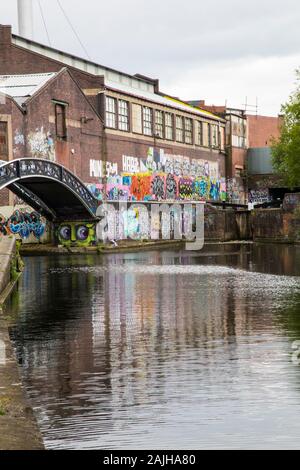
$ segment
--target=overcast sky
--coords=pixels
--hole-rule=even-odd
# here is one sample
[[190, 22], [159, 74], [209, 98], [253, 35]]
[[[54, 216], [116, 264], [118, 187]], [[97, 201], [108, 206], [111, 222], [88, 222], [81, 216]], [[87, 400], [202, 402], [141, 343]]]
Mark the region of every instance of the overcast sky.
[[[139, 73], [160, 79], [160, 90], [184, 99], [204, 99], [210, 104], [224, 104], [226, 100], [229, 106], [241, 107], [247, 98], [248, 103], [255, 104], [257, 96], [260, 114], [275, 115], [280, 111], [280, 105], [286, 101], [295, 84], [295, 70], [300, 64], [300, 0], [253, 0], [246, 2], [242, 0], [124, 0], [60, 0], [88, 53], [94, 61], [132, 74]], [[81, 56], [85, 54], [60, 9], [57, 0], [40, 0], [44, 14], [52, 46]], [[17, 0], [0, 0], [0, 23], [13, 25], [14, 32], [17, 33]], [[48, 40], [41, 17], [38, 0], [34, 0], [34, 40], [47, 44]]]

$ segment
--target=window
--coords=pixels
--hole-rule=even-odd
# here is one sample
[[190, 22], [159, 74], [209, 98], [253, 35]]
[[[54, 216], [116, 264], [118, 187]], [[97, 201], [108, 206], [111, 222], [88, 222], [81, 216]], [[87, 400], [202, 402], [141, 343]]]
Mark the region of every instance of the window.
[[219, 132], [219, 136], [220, 150], [223, 151], [225, 150], [225, 129], [224, 127], [220, 127]]
[[142, 134], [142, 107], [139, 105], [134, 103], [133, 102], [131, 106], [132, 120], [132, 131], [135, 133]]
[[215, 148], [219, 147], [218, 146], [218, 126], [216, 125], [211, 125], [211, 132], [212, 146]]
[[185, 118], [185, 143], [190, 144], [194, 143], [193, 142], [193, 120], [189, 118]]
[[128, 131], [129, 129], [129, 106], [128, 102], [123, 100], [119, 100], [118, 103], [118, 115], [119, 129], [124, 131]]
[[176, 116], [176, 141], [179, 142], [183, 142], [183, 117], [179, 116]]
[[106, 126], [110, 128], [116, 128], [117, 121], [116, 116], [116, 99], [115, 99], [111, 97], [106, 97]]
[[66, 116], [66, 105], [56, 103], [55, 106], [55, 112], [56, 132], [56, 136], [61, 139], [66, 139], [67, 135]]
[[207, 139], [208, 145], [208, 147], [211, 147], [211, 124], [209, 124], [207, 125], [208, 133]]
[[152, 136], [153, 132], [152, 126], [153, 122], [152, 117], [152, 109], [148, 107], [143, 107], [143, 134], [145, 135]]
[[203, 123], [201, 121], [197, 121], [196, 124], [196, 144], [200, 146], [203, 146]]
[[247, 147], [246, 146], [246, 121], [244, 117], [240, 117], [233, 115], [231, 117], [232, 140], [232, 146], [243, 148]]
[[156, 110], [155, 113], [155, 133], [156, 137], [162, 138], [164, 137], [163, 128], [164, 130], [163, 123], [163, 112], [158, 110]]
[[8, 157], [8, 137], [7, 126], [7, 122], [0, 122], [0, 156], [3, 157], [3, 156]]
[[173, 140], [173, 115], [170, 113], [165, 113], [165, 138], [168, 140]]

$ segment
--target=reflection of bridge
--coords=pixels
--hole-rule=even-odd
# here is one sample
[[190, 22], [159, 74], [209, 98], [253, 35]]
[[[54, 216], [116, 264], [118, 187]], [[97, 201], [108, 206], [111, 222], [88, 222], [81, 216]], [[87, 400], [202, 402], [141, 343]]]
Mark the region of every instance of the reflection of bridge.
[[25, 158], [8, 162], [0, 161], [0, 189], [7, 188], [36, 210], [52, 221], [66, 220], [95, 219], [97, 207], [99, 206], [99, 201], [94, 198], [83, 182], [67, 169], [59, 164], [46, 160], [38, 159]]

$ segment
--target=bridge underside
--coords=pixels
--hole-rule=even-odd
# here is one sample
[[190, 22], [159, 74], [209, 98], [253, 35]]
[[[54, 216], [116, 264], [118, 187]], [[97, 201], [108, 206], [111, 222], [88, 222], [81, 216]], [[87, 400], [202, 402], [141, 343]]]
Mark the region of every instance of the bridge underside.
[[16, 183], [9, 185], [8, 188], [25, 202], [40, 212], [50, 220], [54, 221], [67, 220], [82, 220], [94, 218], [90, 212], [68, 188], [55, 181], [48, 180], [41, 178], [34, 177], [20, 180]]
[[8, 188], [27, 204], [29, 205], [52, 221], [58, 222], [69, 220], [95, 220], [99, 202], [89, 191], [83, 182], [66, 168], [56, 163], [47, 160], [26, 158], [10, 161], [0, 161], [0, 190], [4, 188]]

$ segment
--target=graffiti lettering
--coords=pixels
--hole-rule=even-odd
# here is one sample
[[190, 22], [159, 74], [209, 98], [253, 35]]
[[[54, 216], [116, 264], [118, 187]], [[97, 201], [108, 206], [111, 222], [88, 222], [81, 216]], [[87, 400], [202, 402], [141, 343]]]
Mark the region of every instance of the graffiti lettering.
[[46, 226], [46, 221], [37, 211], [30, 212], [26, 210], [17, 210], [7, 219], [0, 215], [0, 234], [5, 235], [9, 235], [11, 234], [20, 236], [23, 239], [27, 239], [32, 233], [36, 239], [40, 239], [45, 232]]

